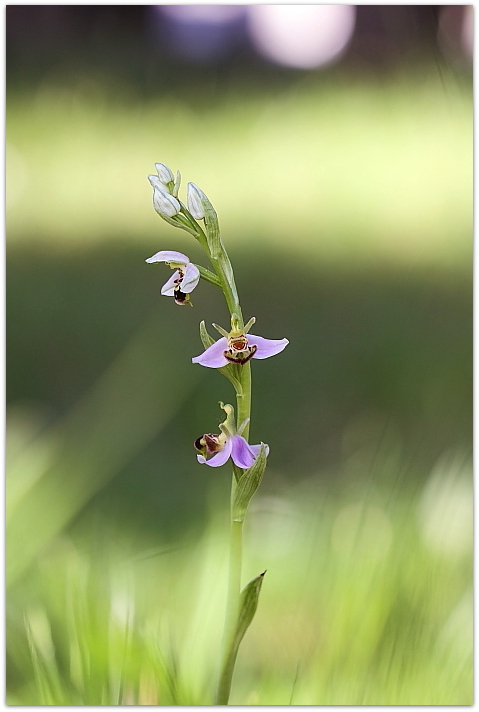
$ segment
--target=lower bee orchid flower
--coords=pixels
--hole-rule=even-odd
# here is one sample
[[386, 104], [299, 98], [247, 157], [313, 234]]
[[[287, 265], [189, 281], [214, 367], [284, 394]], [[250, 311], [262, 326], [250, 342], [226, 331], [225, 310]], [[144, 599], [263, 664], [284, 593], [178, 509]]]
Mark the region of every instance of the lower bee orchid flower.
[[[218, 467], [226, 463], [230, 456], [236, 466], [245, 469], [250, 468], [258, 456], [262, 445], [250, 445], [241, 435], [248, 420], [244, 421], [236, 433], [234, 423], [234, 411], [232, 406], [220, 404], [227, 414], [225, 422], [220, 424], [221, 434], [205, 434], [197, 439], [194, 444], [199, 453], [197, 457], [199, 463], [208, 465], [212, 467]], [[267, 456], [269, 452], [269, 446], [265, 445]]]

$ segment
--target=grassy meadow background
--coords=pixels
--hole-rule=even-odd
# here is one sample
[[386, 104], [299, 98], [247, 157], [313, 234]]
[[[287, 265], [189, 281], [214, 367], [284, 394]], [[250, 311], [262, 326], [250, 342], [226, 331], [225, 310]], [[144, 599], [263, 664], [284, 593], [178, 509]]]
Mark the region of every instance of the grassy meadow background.
[[51, 49], [41, 22], [28, 29], [26, 51], [20, 51], [19, 15], [7, 15], [8, 59], [7, 106], [7, 696], [12, 705], [210, 705], [213, 697], [222, 627], [227, 564], [229, 469], [200, 468], [191, 443], [204, 432], [214, 432], [221, 417], [218, 401], [232, 402], [232, 386], [216, 372], [190, 364], [201, 349], [198, 321], [227, 325], [227, 311], [214, 287], [202, 282], [193, 295], [194, 309], [181, 309], [158, 293], [168, 270], [143, 261], [160, 249], [175, 249], [206, 265], [195, 240], [164, 223], [153, 210], [148, 175], [159, 160], [200, 186], [214, 203], [247, 318], [257, 316], [256, 334], [291, 341], [278, 358], [253, 362], [252, 442], [267, 441], [272, 449], [262, 489], [253, 500], [246, 527], [244, 583], [267, 568], [257, 615], [240, 649], [231, 698], [232, 705], [467, 705], [472, 703], [472, 486], [471, 482], [472, 296], [472, 92], [470, 70], [427, 54], [385, 66], [350, 61], [308, 73], [276, 67], [246, 54], [220, 66], [186, 64], [170, 58], [148, 62], [148, 48], [135, 27], [99, 25], [82, 43]]

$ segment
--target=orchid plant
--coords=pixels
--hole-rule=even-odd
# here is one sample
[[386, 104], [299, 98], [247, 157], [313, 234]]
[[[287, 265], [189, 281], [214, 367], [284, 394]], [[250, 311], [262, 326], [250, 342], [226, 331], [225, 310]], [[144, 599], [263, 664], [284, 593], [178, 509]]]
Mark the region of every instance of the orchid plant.
[[231, 327], [229, 331], [212, 324], [222, 337], [215, 341], [207, 331], [204, 321], [200, 322], [200, 337], [205, 351], [191, 359], [193, 363], [219, 370], [234, 386], [236, 397], [236, 417], [233, 405], [220, 403], [227, 417], [219, 426], [220, 434], [205, 433], [195, 441], [198, 463], [221, 468], [231, 457], [232, 469], [230, 560], [226, 613], [219, 674], [215, 699], [215, 705], [228, 705], [235, 662], [240, 643], [255, 614], [264, 575], [260, 573], [241, 590], [242, 548], [242, 534], [244, 518], [250, 501], [260, 484], [265, 470], [270, 447], [263, 443], [252, 445], [248, 442], [251, 408], [251, 360], [268, 358], [281, 352], [289, 344], [287, 339], [269, 339], [251, 334], [250, 330], [256, 320], [253, 316], [245, 325], [240, 304], [232, 267], [221, 238], [217, 215], [209, 199], [199, 187], [190, 182], [187, 189], [187, 206], [178, 197], [181, 180], [179, 171], [175, 177], [169, 167], [161, 163], [156, 163], [157, 174], [148, 177], [153, 189], [153, 204], [157, 213], [167, 222], [190, 233], [202, 246], [213, 270], [192, 263], [186, 255], [176, 251], [162, 250], [147, 259], [146, 263], [164, 263], [174, 271], [161, 289], [161, 295], [173, 297], [177, 305], [193, 305], [190, 296], [201, 278], [222, 289], [231, 317]]

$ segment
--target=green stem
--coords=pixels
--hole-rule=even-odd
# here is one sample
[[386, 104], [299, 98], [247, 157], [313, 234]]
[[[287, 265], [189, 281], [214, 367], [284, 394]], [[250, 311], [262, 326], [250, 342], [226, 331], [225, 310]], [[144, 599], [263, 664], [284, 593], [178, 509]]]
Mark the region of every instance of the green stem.
[[[227, 705], [229, 698], [236, 656], [234, 646], [238, 622], [241, 586], [242, 552], [242, 533], [243, 523], [231, 520], [230, 555], [228, 589], [226, 613], [221, 664], [221, 671], [215, 698], [215, 705]], [[236, 480], [233, 475], [232, 482], [232, 501], [236, 485]]]
[[[238, 638], [238, 624], [240, 612], [242, 559], [242, 534], [243, 522], [234, 520], [233, 505], [237, 484], [244, 471], [233, 464], [231, 505], [230, 561], [225, 623], [222, 646], [220, 675], [215, 698], [215, 705], [227, 705], [229, 698], [237, 652], [242, 635]], [[244, 329], [244, 322], [231, 263], [221, 241], [216, 215], [212, 207], [213, 221], [208, 232], [209, 223], [205, 220], [207, 234], [190, 213], [185, 205], [181, 204], [180, 214], [173, 219], [166, 216], [162, 216], [168, 222], [177, 227], [182, 227], [195, 236], [206, 252], [214, 269], [214, 274], [198, 265], [201, 276], [222, 289], [231, 316], [236, 315], [235, 328]], [[251, 409], [251, 366], [248, 362], [239, 367], [238, 375], [241, 387], [240, 393], [233, 379], [233, 383], [237, 392], [237, 429], [246, 420], [248, 421], [242, 433], [243, 437], [248, 440]]]
[[200, 273], [201, 278], [221, 288], [221, 283], [217, 276], [214, 273], [200, 265], [195, 265], [198, 269]]
[[[242, 471], [233, 464], [233, 471], [231, 497], [231, 523], [229, 577], [227, 597], [225, 623], [222, 648], [220, 674], [215, 699], [215, 705], [228, 705], [237, 651], [235, 644], [240, 606], [242, 559], [242, 534], [243, 522], [234, 521], [232, 509], [237, 482]], [[242, 313], [231, 264], [223, 245], [223, 250], [217, 258], [210, 257], [211, 263], [220, 282], [230, 314], [236, 314], [241, 323], [240, 327], [244, 326]], [[251, 412], [251, 366], [249, 362], [240, 367], [240, 380], [242, 391], [237, 394], [237, 428], [244, 420], [248, 419], [248, 423], [243, 432], [243, 436], [247, 441], [249, 432], [249, 420]]]
[[221, 251], [218, 257], [213, 257], [209, 248], [207, 236], [202, 228], [197, 222], [193, 220], [185, 205], [181, 204], [181, 212], [190, 220], [196, 231], [198, 239], [208, 256], [217, 276], [231, 315], [235, 313], [239, 318], [243, 327], [243, 317], [233, 273], [233, 269], [225, 248], [220, 239]]
[[223, 250], [217, 258], [210, 257], [211, 263], [220, 281], [228, 308], [231, 315], [235, 313], [239, 318], [241, 322], [240, 326], [243, 326], [243, 316], [235, 283], [231, 263], [223, 247]]
[[[251, 365], [249, 361], [241, 367], [241, 372], [240, 381], [242, 388], [242, 393], [236, 395], [237, 405], [237, 429], [243, 421], [250, 418], [251, 410], [251, 390], [252, 386], [251, 377]], [[248, 441], [249, 433], [249, 427], [250, 425], [249, 420], [243, 432], [243, 437]]]

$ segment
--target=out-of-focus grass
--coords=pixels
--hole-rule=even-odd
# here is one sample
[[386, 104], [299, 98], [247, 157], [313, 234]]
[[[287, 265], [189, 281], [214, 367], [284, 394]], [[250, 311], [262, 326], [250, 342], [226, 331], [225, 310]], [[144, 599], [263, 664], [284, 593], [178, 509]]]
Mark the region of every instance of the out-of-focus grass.
[[[384, 479], [370, 482], [368, 488], [344, 488], [346, 472], [363, 478], [357, 451], [344, 460], [344, 471], [337, 474], [336, 493], [312, 478], [294, 486], [277, 486], [275, 495], [256, 496], [246, 532], [245, 580], [268, 568], [258, 613], [245, 639], [239, 659], [231, 703], [239, 705], [364, 705], [466, 705], [472, 702], [472, 603], [471, 540], [472, 518], [470, 465], [458, 452], [440, 459], [420, 491], [383, 486], [391, 460], [381, 458]], [[228, 524], [223, 505], [225, 491], [218, 491], [211, 501], [211, 526], [194, 542], [187, 531], [176, 548], [137, 549], [123, 527], [92, 518], [75, 535], [55, 537], [26, 575], [10, 589], [8, 612], [9, 701], [13, 704], [156, 704], [211, 705], [222, 625]], [[363, 445], [363, 450], [377, 447], [371, 442]]]
[[185, 94], [172, 95], [138, 104], [123, 87], [105, 85], [82, 74], [67, 83], [47, 76], [32, 95], [10, 95], [7, 114], [8, 234], [10, 242], [32, 238], [76, 247], [98, 239], [98, 235], [156, 236], [159, 227], [151, 206], [146, 174], [152, 171], [154, 161], [160, 160], [182, 171], [184, 178], [200, 184], [213, 199], [229, 242], [255, 245], [260, 234], [262, 245], [289, 253], [296, 263], [303, 259], [447, 264], [469, 259], [472, 222], [472, 130], [470, 94], [453, 73], [442, 78], [425, 66], [417, 74], [381, 83], [312, 75], [281, 92], [241, 92], [234, 86], [209, 105]]

